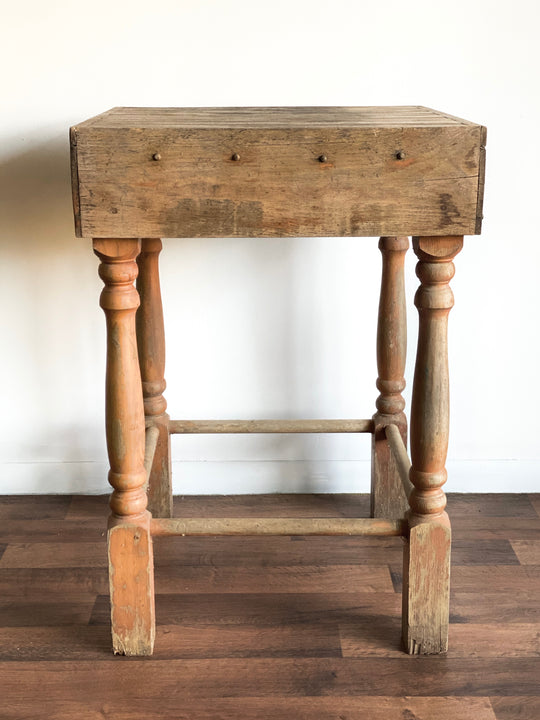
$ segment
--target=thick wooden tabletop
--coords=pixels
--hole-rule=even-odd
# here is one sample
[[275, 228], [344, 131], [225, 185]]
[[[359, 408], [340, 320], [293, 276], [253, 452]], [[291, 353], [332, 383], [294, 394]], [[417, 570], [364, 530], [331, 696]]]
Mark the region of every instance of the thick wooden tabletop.
[[401, 107], [115, 108], [71, 128], [74, 209], [77, 235], [93, 237], [318, 236], [443, 235], [479, 234], [482, 210], [485, 127], [422, 106]]
[[77, 127], [112, 128], [142, 128], [146, 129], [177, 128], [220, 128], [271, 129], [342, 127], [387, 127], [418, 126], [438, 127], [452, 125], [475, 125], [471, 122], [431, 109], [418, 106], [391, 106], [387, 107], [241, 107], [181, 108], [117, 107], [82, 123]]

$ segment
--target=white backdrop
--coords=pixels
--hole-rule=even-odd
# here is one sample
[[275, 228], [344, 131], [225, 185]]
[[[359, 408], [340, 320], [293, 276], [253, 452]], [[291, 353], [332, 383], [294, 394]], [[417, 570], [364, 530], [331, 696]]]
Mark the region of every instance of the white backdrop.
[[[451, 414], [448, 491], [538, 491], [540, 470], [537, 424], [539, 393], [534, 374], [540, 364], [540, 324], [537, 319], [540, 248], [538, 229], [539, 10], [536, 0], [458, 0], [446, 5], [428, 0], [364, 2], [294, 0], [253, 3], [246, 0], [122, 0], [81, 4], [62, 0], [22, 0], [2, 7], [0, 156], [1, 388], [0, 493], [107, 491], [103, 419], [104, 319], [97, 303], [101, 284], [89, 242], [74, 238], [70, 197], [68, 127], [113, 106], [312, 105], [428, 105], [488, 126], [485, 220], [482, 237], [467, 238], [453, 283], [456, 305], [450, 316]], [[380, 260], [376, 239], [169, 240], [161, 257], [168, 346], [167, 397], [173, 418], [370, 417], [376, 396], [375, 336]], [[369, 437], [311, 436], [202, 437], [173, 439], [175, 492], [367, 491], [369, 484]], [[416, 283], [412, 251], [407, 262], [410, 324], [407, 401], [409, 405], [417, 322], [412, 297]]]

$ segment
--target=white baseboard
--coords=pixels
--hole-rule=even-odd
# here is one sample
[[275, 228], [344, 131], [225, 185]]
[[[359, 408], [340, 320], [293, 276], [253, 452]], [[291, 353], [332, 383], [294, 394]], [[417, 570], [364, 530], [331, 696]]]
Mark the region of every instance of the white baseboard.
[[[185, 462], [177, 461], [173, 463], [174, 494], [332, 493], [370, 492], [370, 461], [303, 461]], [[0, 463], [0, 494], [99, 494], [109, 492], [106, 462], [55, 462], [21, 463]], [[449, 481], [445, 487], [446, 492], [479, 492], [540, 492], [540, 460], [457, 460], [448, 462]]]

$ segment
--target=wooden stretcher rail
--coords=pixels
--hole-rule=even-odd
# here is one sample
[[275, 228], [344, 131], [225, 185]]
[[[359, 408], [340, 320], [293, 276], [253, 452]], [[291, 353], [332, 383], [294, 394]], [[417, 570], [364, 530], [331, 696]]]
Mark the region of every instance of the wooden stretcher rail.
[[301, 420], [197, 420], [193, 421], [183, 420], [176, 420], [170, 421], [169, 428], [171, 434], [175, 434], [256, 433], [373, 433], [373, 420], [361, 420], [333, 419], [327, 420]]
[[405, 531], [405, 523], [401, 520], [388, 520], [376, 518], [176, 518], [172, 519], [151, 519], [151, 535], [212, 536], [253, 535], [330, 535], [359, 536], [364, 535], [387, 536], [402, 536]]
[[411, 463], [399, 429], [396, 425], [391, 424], [386, 427], [385, 431], [387, 439], [393, 454], [406, 496], [408, 499], [413, 486], [409, 479], [409, 471], [411, 467]]
[[144, 466], [147, 478], [149, 478], [152, 468], [157, 445], [159, 437], [159, 431], [157, 427], [151, 426], [146, 429], [145, 438], [145, 447]]

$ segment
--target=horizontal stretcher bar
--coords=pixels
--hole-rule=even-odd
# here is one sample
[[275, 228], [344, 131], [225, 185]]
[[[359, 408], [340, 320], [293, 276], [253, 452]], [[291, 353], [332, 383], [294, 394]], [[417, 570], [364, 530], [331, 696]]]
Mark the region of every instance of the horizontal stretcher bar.
[[207, 536], [258, 535], [332, 535], [355, 536], [369, 535], [382, 536], [400, 536], [405, 534], [405, 522], [401, 520], [390, 520], [375, 518], [176, 518], [172, 519], [151, 519], [151, 535]]
[[364, 420], [331, 419], [321, 420], [197, 420], [193, 421], [183, 420], [174, 420], [169, 422], [169, 430], [171, 434], [177, 434], [254, 433], [373, 433], [374, 429], [373, 421], [369, 419]]

